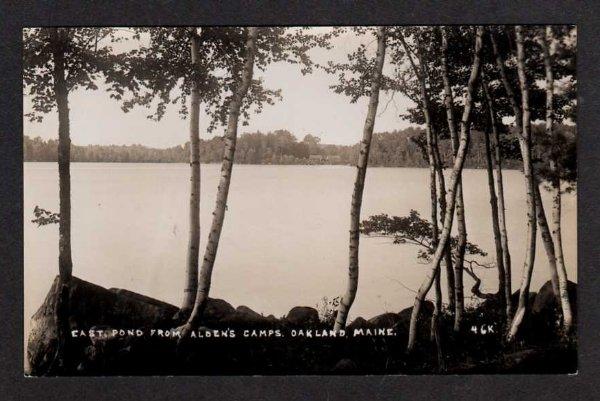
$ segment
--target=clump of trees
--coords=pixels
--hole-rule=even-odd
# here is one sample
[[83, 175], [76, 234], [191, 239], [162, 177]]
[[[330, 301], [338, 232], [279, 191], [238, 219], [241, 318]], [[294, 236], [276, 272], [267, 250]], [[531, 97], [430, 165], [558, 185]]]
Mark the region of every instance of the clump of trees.
[[[237, 164], [293, 164], [302, 165], [310, 163], [310, 155], [323, 156], [323, 164], [352, 165], [358, 154], [359, 145], [340, 145], [321, 143], [320, 138], [307, 133], [302, 139], [284, 129], [272, 132], [256, 132], [240, 134], [237, 143], [237, 150], [233, 161]], [[189, 163], [190, 141], [182, 145], [162, 149], [148, 147], [140, 144], [126, 145], [89, 145], [83, 146], [71, 144], [71, 162], [161, 163]], [[417, 127], [410, 127], [406, 129], [382, 132], [374, 132], [368, 165], [376, 167], [427, 167], [427, 162], [421, 155], [419, 139], [424, 131]], [[25, 162], [57, 162], [57, 141], [53, 139], [44, 140], [39, 137], [31, 138], [25, 135], [23, 145]], [[485, 148], [484, 133], [480, 131], [473, 131], [470, 145], [465, 163], [467, 168], [485, 168]], [[200, 163], [219, 163], [224, 147], [223, 137], [215, 136], [209, 139], [199, 138]], [[441, 139], [439, 143], [440, 155], [446, 166], [452, 159], [451, 142], [447, 139]], [[520, 168], [520, 160], [508, 154], [503, 167], [513, 169]], [[558, 124], [556, 130], [564, 132], [567, 136], [571, 135], [572, 127]], [[541, 131], [534, 131], [534, 135], [541, 135]]]
[[[536, 228], [540, 227], [555, 293], [561, 306], [564, 332], [568, 334], [572, 319], [566, 287], [567, 279], [562, 255], [560, 231], [560, 195], [574, 180], [566, 177], [577, 170], [574, 162], [575, 134], [573, 126], [560, 125], [563, 135], [554, 133], [557, 123], [574, 122], [576, 80], [574, 67], [575, 27], [512, 27], [454, 26], [450, 27], [394, 27], [387, 30], [386, 41], [390, 62], [382, 78], [382, 90], [389, 92], [399, 91], [415, 103], [402, 117], [414, 123], [424, 125], [426, 131], [413, 139], [430, 170], [431, 220], [425, 221], [413, 213], [407, 217], [372, 216], [361, 224], [363, 233], [393, 236], [395, 243], [413, 243], [425, 248], [420, 255], [431, 262], [425, 280], [417, 292], [410, 322], [408, 350], [413, 350], [417, 339], [416, 329], [422, 303], [433, 285], [436, 299], [432, 323], [432, 337], [436, 340], [438, 352], [443, 352], [436, 331], [442, 294], [439, 277], [445, 270], [449, 311], [454, 317], [454, 331], [460, 335], [464, 308], [463, 271], [475, 278], [475, 295], [490, 297], [479, 291], [480, 280], [473, 274], [472, 265], [464, 259], [469, 247], [462, 190], [461, 174], [474, 129], [483, 132], [483, 165], [487, 171], [498, 282], [497, 298], [504, 311], [503, 324], [507, 342], [514, 339], [527, 313], [529, 288], [535, 262]], [[511, 259], [506, 224], [502, 170], [510, 159], [521, 161], [527, 199], [527, 218], [525, 228], [528, 245], [521, 276], [517, 310], [511, 305], [511, 271], [515, 262]], [[338, 74], [340, 83], [332, 88], [351, 97], [351, 102], [370, 93], [365, 89], [376, 74], [365, 45], [348, 56], [349, 64], [330, 65], [330, 71]], [[552, 228], [548, 224], [540, 191], [544, 183], [554, 193]], [[452, 158], [442, 158], [439, 144], [445, 138], [450, 138]], [[458, 234], [455, 238], [450, 235], [456, 214]], [[554, 84], [555, 75], [560, 76], [561, 86]], [[444, 171], [450, 164], [450, 176], [445, 178]], [[421, 231], [417, 236], [409, 236], [414, 230]], [[351, 247], [358, 243], [351, 238]], [[560, 92], [559, 100], [553, 95]]]

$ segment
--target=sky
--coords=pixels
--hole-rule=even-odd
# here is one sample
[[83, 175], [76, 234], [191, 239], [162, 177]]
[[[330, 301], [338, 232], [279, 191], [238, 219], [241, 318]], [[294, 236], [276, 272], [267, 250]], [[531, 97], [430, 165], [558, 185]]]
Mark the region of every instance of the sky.
[[[320, 136], [322, 143], [339, 144], [353, 144], [359, 142], [367, 110], [368, 99], [364, 98], [351, 105], [348, 97], [334, 93], [329, 87], [336, 82], [336, 77], [319, 70], [305, 76], [301, 74], [298, 66], [282, 62], [270, 65], [264, 72], [255, 71], [255, 78], [263, 78], [266, 88], [281, 89], [282, 99], [272, 106], [267, 105], [261, 114], [252, 115], [248, 126], [239, 126], [238, 134], [257, 131], [266, 132], [282, 129], [290, 130], [300, 141], [306, 134]], [[139, 108], [124, 114], [118, 102], [110, 98], [101, 85], [98, 91], [79, 89], [69, 95], [72, 144], [80, 145], [97, 144], [103, 145], [114, 144], [120, 145], [139, 144], [151, 147], [164, 148], [184, 144], [188, 139], [188, 121], [179, 117], [177, 104], [172, 106], [160, 122], [147, 119], [150, 110]], [[413, 103], [398, 93], [381, 93], [375, 132], [406, 128], [411, 124], [399, 117]], [[341, 61], [362, 42], [367, 43], [369, 51], [374, 53], [376, 45], [374, 37], [359, 37], [349, 32], [335, 39], [332, 50], [316, 49], [310, 54], [315, 62], [324, 63], [329, 60]], [[33, 137], [39, 136], [44, 139], [57, 138], [58, 121], [56, 111], [45, 116], [43, 122], [37, 124], [24, 119], [24, 134]], [[209, 138], [215, 135], [223, 135], [224, 131], [221, 127], [212, 134], [206, 134], [207, 118], [201, 114], [201, 138]], [[31, 101], [28, 96], [24, 96], [24, 112], [31, 110]], [[325, 30], [329, 28], [313, 28], [317, 30]]]

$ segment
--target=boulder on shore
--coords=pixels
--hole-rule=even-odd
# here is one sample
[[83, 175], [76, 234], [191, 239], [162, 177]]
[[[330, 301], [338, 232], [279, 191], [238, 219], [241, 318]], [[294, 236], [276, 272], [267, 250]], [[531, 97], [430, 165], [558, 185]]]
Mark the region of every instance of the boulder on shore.
[[[72, 276], [68, 291], [68, 300], [69, 330], [88, 331], [100, 327], [118, 329], [170, 329], [173, 324], [173, 317], [180, 309], [165, 302], [127, 290], [114, 288], [108, 289]], [[57, 275], [43, 303], [31, 318], [31, 325], [27, 345], [27, 352], [30, 374], [39, 375], [47, 374], [55, 357], [58, 344], [58, 333], [56, 308], [61, 286]], [[203, 318], [208, 322], [217, 321], [235, 312], [234, 308], [224, 300], [209, 298]], [[89, 344], [93, 345], [90, 339], [86, 339]]]
[[[545, 313], [556, 310], [560, 310], [560, 305], [554, 292], [551, 281], [547, 281], [539, 290], [534, 299], [532, 307], [532, 313], [537, 314]], [[575, 320], [577, 316], [577, 284], [570, 281], [568, 281], [567, 288], [568, 295], [574, 319]]]
[[347, 325], [347, 330], [352, 331], [355, 329], [365, 329], [370, 327], [370, 323], [368, 321], [361, 317], [356, 317], [351, 323]]
[[[179, 309], [175, 306], [128, 291], [115, 289], [110, 290], [74, 277], [70, 283], [68, 291], [69, 330], [86, 330], [100, 326], [122, 328], [167, 327], [172, 317]], [[56, 354], [56, 348], [58, 344], [58, 334], [56, 308], [61, 286], [57, 275], [43, 303], [31, 319], [31, 326], [27, 346], [27, 356], [32, 374], [45, 374]]]
[[277, 319], [270, 319], [256, 312], [247, 306], [241, 305], [236, 308], [233, 312], [221, 318], [218, 323], [220, 326], [231, 327], [265, 327], [269, 326], [275, 322], [277, 322]]
[[295, 326], [307, 326], [316, 325], [320, 322], [318, 312], [315, 308], [304, 306], [296, 306], [291, 309], [288, 313], [285, 318], [288, 323]]

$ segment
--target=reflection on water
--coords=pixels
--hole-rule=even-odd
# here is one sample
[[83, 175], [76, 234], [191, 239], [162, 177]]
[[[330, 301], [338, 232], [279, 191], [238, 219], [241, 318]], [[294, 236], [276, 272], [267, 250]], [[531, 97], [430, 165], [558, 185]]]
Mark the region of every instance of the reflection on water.
[[[259, 312], [281, 316], [295, 305], [315, 306], [323, 296], [333, 297], [343, 292], [346, 277], [350, 198], [356, 169], [343, 166], [247, 166], [235, 165], [226, 217], [213, 277], [211, 296], [225, 299], [235, 306], [244, 304]], [[72, 228], [73, 272], [76, 276], [103, 286], [125, 288], [177, 304], [182, 300], [188, 224], [189, 167], [184, 164], [134, 164], [72, 163]], [[416, 261], [416, 247], [408, 245], [392, 245], [389, 239], [362, 237], [360, 248], [360, 277], [358, 294], [349, 319], [360, 315], [367, 318], [385, 311], [397, 311], [411, 304], [414, 296], [410, 289], [416, 289], [424, 277], [425, 267]], [[30, 317], [42, 301], [58, 269], [58, 226], [38, 227], [31, 222], [35, 205], [58, 212], [58, 176], [56, 163], [26, 163], [24, 171], [25, 333]], [[369, 168], [367, 175], [362, 214], [363, 218], [376, 213], [403, 215], [414, 209], [429, 217], [428, 170], [407, 168]], [[486, 173], [482, 170], [465, 170], [463, 179], [469, 240], [482, 246], [489, 254], [489, 262], [495, 261]], [[508, 234], [513, 263], [513, 287], [517, 288], [525, 250], [526, 209], [523, 177], [518, 171], [505, 171]], [[563, 206], [563, 235], [565, 256], [570, 279], [576, 282], [576, 196], [566, 195]], [[201, 218], [201, 250], [205, 243], [215, 198], [220, 165], [202, 165]], [[536, 290], [549, 278], [545, 254], [539, 245], [531, 290]], [[496, 270], [480, 271], [484, 291], [496, 291]], [[465, 275], [465, 288], [470, 288], [471, 280]]]

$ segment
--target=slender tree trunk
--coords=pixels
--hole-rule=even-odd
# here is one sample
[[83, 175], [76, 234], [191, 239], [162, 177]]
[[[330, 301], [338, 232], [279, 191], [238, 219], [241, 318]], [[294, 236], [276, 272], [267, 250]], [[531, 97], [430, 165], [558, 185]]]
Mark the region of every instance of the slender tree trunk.
[[487, 88], [484, 93], [490, 114], [490, 118], [493, 137], [493, 164], [495, 165], [496, 173], [497, 205], [498, 222], [500, 233], [500, 240], [502, 251], [502, 265], [504, 269], [504, 299], [506, 322], [507, 326], [510, 325], [512, 317], [511, 263], [506, 224], [504, 195], [502, 169], [502, 161], [500, 145], [500, 140], [494, 104]]
[[546, 216], [541, 196], [539, 185], [536, 182], [535, 191], [535, 196], [537, 219], [538, 226], [540, 230], [542, 240], [547, 256], [551, 282], [554, 294], [558, 297], [559, 291], [557, 263], [553, 241], [551, 232], [547, 222]]
[[227, 201], [233, 166], [236, 145], [238, 122], [241, 107], [252, 81], [254, 59], [256, 52], [256, 43], [258, 28], [254, 27], [246, 28], [247, 36], [245, 51], [244, 64], [240, 81], [229, 106], [227, 128], [225, 138], [225, 145], [222, 164], [221, 173], [211, 227], [198, 282], [198, 287], [194, 307], [182, 334], [185, 339], [190, 329], [197, 325], [202, 316], [208, 299], [211, 282], [211, 278], [226, 210]]
[[[454, 281], [455, 301], [454, 332], [460, 331], [464, 309], [464, 295], [463, 270], [464, 258], [467, 240], [467, 232], [465, 218], [465, 211], [462, 187], [462, 171], [458, 178], [456, 197], [456, 212], [458, 235], [458, 239], [456, 247], [456, 260], [454, 266]], [[441, 28], [442, 38], [442, 75], [444, 86], [444, 102], [449, 130], [451, 138], [453, 156], [455, 159], [459, 144], [454, 115], [454, 107], [453, 95], [449, 78], [447, 62], [448, 40], [447, 42], [446, 28]]]
[[442, 307], [442, 295], [440, 278], [441, 274], [440, 270], [440, 266], [438, 264], [438, 272], [436, 273], [435, 288], [435, 305], [432, 317], [430, 331], [430, 341], [434, 341], [436, 346], [437, 359], [438, 367], [439, 371], [444, 371], [445, 367], [444, 356], [440, 331], [439, 319], [439, 315], [441, 311]]
[[[495, 34], [491, 34], [491, 40], [494, 54], [501, 79], [511, 105], [515, 116], [515, 124], [517, 128], [517, 136], [521, 145], [523, 137], [523, 113], [517, 102], [517, 98], [508, 78], [502, 57], [498, 49]], [[551, 236], [542, 235], [542, 238], [546, 252], [549, 261], [550, 277], [553, 284], [553, 288], [557, 288], [557, 275], [553, 242], [551, 240]], [[546, 220], [543, 208], [535, 213], [538, 215], [538, 224], [542, 221], [542, 234], [545, 230], [544, 223]], [[523, 153], [523, 147], [520, 148], [523, 160], [527, 159]], [[534, 183], [534, 191], [538, 184]], [[539, 203], [542, 204], [541, 196]], [[522, 321], [523, 316], [519, 317]], [[526, 254], [526, 260], [529, 258]]]
[[[445, 218], [446, 208], [446, 189], [443, 162], [439, 150], [437, 134], [433, 129], [432, 131], [432, 143], [436, 173], [439, 188], [438, 199], [438, 203], [440, 207], [440, 224], [442, 224]], [[447, 244], [444, 259], [446, 269], [448, 302], [448, 308], [453, 312], [455, 308], [455, 280], [452, 259], [452, 254], [450, 244]]]
[[[439, 188], [438, 195], [438, 202], [440, 209], [440, 224], [443, 224], [446, 211], [446, 188], [444, 172], [444, 165], [443, 160], [440, 154], [438, 140], [438, 133], [433, 128], [431, 117], [431, 111], [426, 86], [426, 80], [429, 75], [428, 67], [423, 57], [422, 49], [419, 47], [419, 62], [422, 67], [421, 76], [422, 74], [421, 84], [421, 88], [425, 96], [427, 104], [428, 124], [431, 131], [431, 142], [434, 158], [434, 164], [436, 171]], [[448, 307], [453, 312], [455, 307], [454, 276], [451, 247], [449, 243], [446, 248], [446, 252], [444, 258], [447, 280]]]
[[71, 235], [71, 205], [70, 182], [70, 129], [68, 95], [69, 90], [65, 78], [65, 49], [68, 33], [58, 27], [50, 30], [50, 39], [53, 45], [53, 80], [55, 100], [57, 105], [59, 126], [58, 131], [58, 159], [59, 181], [59, 211], [60, 215], [59, 226], [59, 277], [60, 289], [55, 312], [58, 335], [58, 341], [56, 354], [52, 369], [62, 370], [64, 368], [68, 345], [70, 308], [69, 301], [69, 291], [72, 274]]
[[61, 279], [65, 282], [70, 281], [72, 273], [71, 240], [71, 210], [70, 187], [70, 129], [68, 95], [68, 89], [65, 80], [65, 66], [64, 45], [65, 39], [61, 37], [66, 33], [61, 32], [59, 28], [54, 28], [51, 32], [51, 37], [54, 43], [53, 50], [53, 54], [54, 68], [53, 72], [55, 99], [57, 105], [59, 126], [58, 133], [59, 138], [58, 145], [59, 191], [60, 210], [59, 233], [59, 271]]
[[[439, 187], [438, 196], [438, 202], [440, 209], [440, 224], [443, 224], [446, 211], [446, 187], [444, 173], [444, 164], [439, 150], [438, 137], [438, 133], [433, 128], [431, 114], [431, 110], [426, 87], [426, 80], [429, 75], [427, 64], [424, 60], [422, 50], [419, 46], [418, 51], [418, 58], [422, 69], [421, 74], [421, 88], [426, 100], [428, 125], [431, 132], [431, 145], [434, 158], [434, 163]], [[450, 244], [447, 244], [444, 259], [446, 269], [448, 302], [449, 309], [453, 311], [455, 307], [455, 293], [454, 291], [455, 283], [452, 259], [452, 254]]]
[[465, 96], [465, 105], [461, 122], [461, 129], [458, 149], [450, 179], [450, 187], [448, 191], [447, 209], [444, 223], [440, 239], [433, 257], [432, 267], [428, 273], [426, 278], [418, 290], [411, 316], [409, 333], [408, 348], [409, 352], [413, 350], [416, 338], [417, 322], [421, 306], [434, 280], [437, 267], [445, 253], [445, 248], [449, 240], [451, 231], [456, 199], [456, 193], [468, 146], [470, 125], [470, 118], [474, 89], [476, 81], [479, 75], [480, 67], [480, 56], [482, 44], [483, 27], [478, 26], [476, 36], [474, 58]]
[[358, 286], [359, 268], [359, 237], [360, 215], [364, 185], [371, 142], [379, 99], [382, 71], [385, 58], [386, 40], [384, 27], [377, 27], [377, 44], [376, 65], [371, 82], [371, 90], [367, 116], [365, 121], [357, 166], [357, 171], [351, 203], [349, 242], [349, 262], [347, 288], [339, 304], [333, 330], [340, 330], [345, 327], [348, 314], [355, 298]]
[[[439, 239], [439, 234], [437, 214], [437, 205], [438, 203], [436, 185], [436, 175], [439, 179], [440, 192], [439, 196], [440, 214], [444, 216], [446, 212], [445, 195], [445, 184], [439, 152], [436, 146], [436, 140], [437, 136], [433, 129], [431, 117], [429, 99], [426, 85], [427, 69], [424, 61], [423, 54], [418, 36], [416, 40], [417, 55], [419, 63], [419, 69], [416, 65], [413, 60], [408, 46], [402, 37], [401, 39], [419, 84], [421, 104], [426, 126], [426, 147], [430, 172], [431, 217], [432, 221], [432, 245], [437, 246]], [[434, 310], [432, 314], [430, 326], [430, 340], [435, 340], [439, 361], [443, 361], [443, 353], [440, 341], [439, 329], [439, 317], [442, 306], [441, 277], [440, 260], [434, 267], [435, 289], [434, 293], [435, 299], [434, 306]], [[448, 257], [447, 248], [443, 256]]]
[[[436, 178], [437, 173], [435, 168], [435, 164], [432, 149], [429, 145], [431, 137], [431, 131], [428, 127], [427, 132], [427, 153], [429, 162], [430, 176], [429, 184], [430, 186], [430, 206], [432, 226], [432, 245], [436, 245], [439, 239], [439, 229], [437, 217], [437, 201]], [[430, 340], [436, 340], [436, 334], [439, 328], [437, 323], [442, 305], [441, 283], [440, 276], [440, 271], [439, 266], [435, 274], [435, 295], [434, 309], [431, 320], [430, 329]]]
[[488, 111], [490, 115], [490, 130], [484, 134], [485, 144], [485, 149], [486, 167], [488, 179], [488, 185], [490, 196], [490, 200], [492, 219], [492, 223], [494, 239], [496, 255], [496, 261], [498, 272], [498, 297], [504, 310], [506, 303], [506, 294], [505, 290], [506, 282], [503, 252], [500, 229], [498, 207], [498, 203], [493, 172], [492, 147], [490, 137], [493, 131], [497, 131], [495, 118], [493, 110], [490, 106], [492, 102], [487, 85], [482, 73], [482, 87], [485, 99], [488, 106]]
[[528, 305], [529, 289], [535, 260], [536, 238], [536, 226], [535, 181], [533, 173], [533, 165], [531, 159], [531, 142], [530, 125], [529, 92], [527, 78], [525, 68], [525, 60], [522, 26], [515, 26], [517, 50], [517, 68], [522, 101], [522, 132], [519, 136], [519, 140], [523, 161], [523, 168], [526, 186], [527, 212], [527, 246], [521, 281], [518, 306], [507, 337], [510, 342], [516, 335], [528, 309]]
[[571, 330], [573, 322], [572, 310], [568, 293], [568, 282], [562, 247], [561, 222], [561, 202], [560, 187], [554, 189], [553, 200], [553, 209], [552, 214], [554, 230], [554, 235], [557, 261], [558, 263], [558, 280], [560, 295], [561, 306], [563, 314], [563, 323], [564, 331], [568, 334]]
[[[572, 323], [572, 312], [567, 289], [568, 282], [562, 247], [561, 222], [561, 185], [559, 173], [557, 167], [558, 162], [555, 153], [551, 152], [550, 169], [552, 176], [552, 218], [553, 228], [552, 232], [554, 239], [555, 250], [558, 267], [557, 271], [559, 295], [561, 307], [563, 314], [563, 323], [565, 332], [569, 333]], [[546, 134], [550, 140], [555, 139], [553, 128], [554, 120], [554, 109], [553, 105], [554, 85], [552, 66], [552, 61], [549, 46], [553, 38], [552, 27], [547, 25], [542, 42], [546, 79]]]
[[[198, 82], [194, 82], [191, 91], [190, 120], [189, 130], [190, 142], [190, 188], [189, 211], [189, 234], [186, 265], [186, 281], [184, 291], [184, 297], [180, 313], [181, 317], [187, 318], [194, 306], [198, 284], [198, 267], [200, 236], [200, 156], [199, 125], [200, 103], [200, 92]], [[199, 37], [194, 30], [191, 34], [190, 41], [191, 61], [193, 66], [197, 67], [199, 54]]]
[[[426, 88], [426, 70], [420, 45], [417, 39], [417, 56], [419, 61], [420, 71], [415, 70], [419, 83], [421, 101], [426, 127], [426, 145], [430, 174], [430, 204], [432, 227], [432, 245], [436, 246], [439, 240], [439, 229], [437, 208], [439, 195], [440, 215], [445, 212], [445, 202], [443, 198], [445, 195], [445, 184], [442, 170], [440, 167], [439, 152], [435, 152], [435, 140], [436, 134], [433, 129], [431, 118], [429, 100]], [[438, 264], [435, 274], [434, 309], [431, 320], [430, 329], [430, 340], [435, 340], [439, 339], [438, 333], [439, 329], [438, 321], [442, 306], [441, 279], [441, 270]], [[440, 194], [437, 193], [436, 178], [438, 179]], [[436, 343], [439, 352], [442, 344]]]
[[[435, 247], [439, 239], [439, 229], [437, 213], [437, 205], [438, 201], [437, 197], [436, 180], [437, 173], [435, 165], [435, 158], [431, 144], [431, 129], [428, 123], [427, 134], [427, 151], [430, 173], [430, 204], [432, 227], [432, 243]], [[440, 313], [442, 306], [442, 300], [440, 272], [440, 267], [438, 266], [435, 276], [435, 295], [434, 309], [431, 320], [430, 329], [430, 340], [437, 340], [438, 338], [437, 334], [439, 329], [438, 322]], [[437, 342], [438, 350], [442, 347]]]

